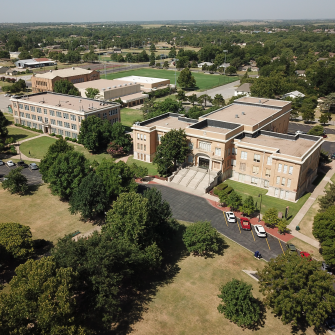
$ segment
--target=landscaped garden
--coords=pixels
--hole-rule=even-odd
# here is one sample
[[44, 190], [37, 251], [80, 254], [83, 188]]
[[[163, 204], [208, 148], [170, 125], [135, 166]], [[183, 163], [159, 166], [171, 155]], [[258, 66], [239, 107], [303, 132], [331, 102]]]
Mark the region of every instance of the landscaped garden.
[[[171, 84], [175, 84], [175, 72], [170, 70], [165, 70], [146, 68], [142, 68], [144, 69], [133, 70], [114, 73], [107, 74], [107, 79], [115, 79], [128, 76], [140, 76], [160, 78], [165, 79], [169, 79]], [[192, 72], [197, 84], [197, 90], [206, 90], [229, 83], [235, 81], [240, 78], [236, 76], [231, 76], [215, 75], [199, 73]], [[181, 71], [177, 71], [177, 81], [179, 76], [180, 72]]]

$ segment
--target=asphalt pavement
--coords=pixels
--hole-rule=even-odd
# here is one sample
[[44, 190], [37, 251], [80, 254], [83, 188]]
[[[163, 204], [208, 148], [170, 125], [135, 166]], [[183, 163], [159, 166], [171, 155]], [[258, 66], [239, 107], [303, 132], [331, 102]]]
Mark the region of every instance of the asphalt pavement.
[[[21, 173], [28, 179], [28, 185], [37, 185], [43, 183], [41, 174], [40, 174], [39, 170], [31, 170], [29, 167], [27, 168], [22, 169]], [[8, 174], [12, 169], [16, 169], [17, 167], [17, 165], [13, 166], [14, 167], [9, 167], [6, 165], [1, 165], [0, 168], [0, 180]]]
[[266, 238], [259, 238], [254, 231], [245, 231], [239, 228], [239, 222], [235, 223], [229, 223], [226, 221], [224, 213], [220, 210], [215, 208], [208, 203], [206, 199], [176, 190], [162, 185], [154, 184], [148, 184], [146, 185], [140, 185], [140, 190], [144, 190], [147, 187], [153, 187], [161, 191], [163, 199], [164, 199], [170, 204], [174, 218], [178, 220], [193, 222], [202, 221], [210, 221], [213, 227], [217, 229], [220, 233], [244, 247], [253, 253], [258, 250], [264, 259], [268, 261], [272, 258], [274, 258], [281, 254], [286, 247], [284, 243], [275, 238], [270, 235]]

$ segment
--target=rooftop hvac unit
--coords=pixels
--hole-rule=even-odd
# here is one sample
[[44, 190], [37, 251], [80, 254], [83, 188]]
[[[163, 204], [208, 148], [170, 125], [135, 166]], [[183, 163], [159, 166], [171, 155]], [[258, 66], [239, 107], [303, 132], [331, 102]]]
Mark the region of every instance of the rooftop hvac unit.
[[122, 87], [121, 83], [119, 86], [120, 87]]
[[132, 83], [129, 83], [129, 85], [132, 85]]
[[245, 112], [242, 112], [242, 115], [246, 115]]
[[75, 67], [72, 67], [73, 70], [75, 70]]
[[261, 103], [261, 100], [259, 100], [259, 103]]
[[137, 84], [137, 82], [134, 82], [134, 84]]
[[105, 88], [103, 88], [102, 91], [105, 91]]
[[108, 89], [111, 89], [111, 87], [108, 87]]
[[127, 84], [124, 84], [124, 86], [127, 86]]
[[239, 118], [238, 113], [237, 115], [236, 113], [235, 118]]
[[112, 87], [115, 88], [117, 88], [117, 86]]

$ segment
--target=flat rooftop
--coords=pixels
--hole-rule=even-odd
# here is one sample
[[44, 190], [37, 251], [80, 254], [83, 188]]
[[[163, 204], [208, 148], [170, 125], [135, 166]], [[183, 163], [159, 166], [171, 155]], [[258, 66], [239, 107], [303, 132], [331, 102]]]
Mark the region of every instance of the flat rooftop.
[[242, 125], [248, 125], [253, 126], [262, 121], [270, 117], [279, 111], [279, 109], [275, 109], [268, 107], [261, 106], [255, 105], [243, 104], [235, 103], [231, 105], [218, 110], [211, 113], [203, 116], [203, 118], [241, 124]]
[[281, 108], [285, 106], [290, 103], [290, 101], [286, 101], [273, 99], [262, 98], [252, 97], [242, 97], [242, 98], [235, 100], [235, 102], [246, 103], [257, 104], [265, 106], [281, 107]]
[[122, 87], [132, 86], [136, 85], [132, 82], [118, 79], [111, 80], [105, 79], [98, 79], [96, 80], [95, 80], [74, 84], [75, 87], [79, 89], [95, 88], [100, 90], [105, 89], [106, 91], [116, 89]]
[[201, 128], [202, 131], [209, 132], [213, 132], [218, 133], [225, 134], [231, 131], [231, 129], [222, 128], [220, 127], [207, 126], [203, 128]]
[[184, 129], [190, 125], [192, 123], [187, 123], [187, 122], [179, 120], [178, 117], [173, 117], [169, 116], [167, 117], [162, 119], [156, 120], [145, 125], [145, 126], [150, 127], [154, 126], [163, 127], [171, 129]]
[[44, 105], [50, 108], [60, 109], [66, 109], [75, 111], [79, 111], [87, 113], [100, 109], [105, 109], [109, 106], [112, 107], [120, 105], [116, 103], [104, 102], [103, 106], [101, 101], [79, 97], [47, 92], [44, 93], [34, 94], [17, 98], [12, 98], [9, 100], [25, 103]]
[[48, 72], [40, 74], [36, 74], [35, 77], [39, 78], [52, 79], [56, 77], [60, 77], [64, 78], [74, 76], [88, 74], [92, 73], [92, 70], [89, 70], [78, 67], [72, 67], [70, 68], [63, 69], [57, 70], [51, 70]]
[[288, 155], [296, 157], [302, 157], [316, 142], [316, 141], [300, 138], [294, 139], [294, 136], [292, 136], [292, 140], [288, 139], [281, 138], [274, 136], [262, 135], [262, 134], [257, 137], [253, 138], [249, 137], [244, 137], [240, 143], [256, 144], [261, 146], [279, 149], [281, 154]]
[[144, 84], [151, 83], [157, 83], [168, 80], [170, 79], [155, 78], [151, 77], [133, 76], [130, 76], [126, 77], [118, 78], [118, 80], [129, 82]]

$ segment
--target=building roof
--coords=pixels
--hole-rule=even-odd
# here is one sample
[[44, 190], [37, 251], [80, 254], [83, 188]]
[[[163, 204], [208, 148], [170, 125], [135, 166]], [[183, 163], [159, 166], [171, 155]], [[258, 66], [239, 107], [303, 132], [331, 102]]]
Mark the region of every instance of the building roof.
[[123, 81], [137, 83], [143, 84], [152, 83], [158, 83], [160, 82], [169, 80], [170, 79], [156, 78], [151, 77], [133, 76], [126, 76], [128, 77], [117, 78], [118, 80]]
[[53, 79], [56, 77], [60, 77], [65, 78], [73, 76], [88, 74], [92, 73], [95, 70], [88, 70], [78, 67], [72, 67], [70, 68], [63, 69], [57, 70], [51, 70], [48, 72], [41, 74], [36, 74], [35, 76], [38, 78]]
[[245, 83], [243, 84], [239, 87], [234, 90], [240, 92], [245, 92], [249, 93], [251, 92], [250, 89], [252, 85], [251, 83]]
[[282, 98], [289, 97], [287, 96], [291, 96], [303, 98], [306, 96], [304, 94], [298, 91], [293, 91], [288, 93], [287, 93], [282, 96]]
[[38, 104], [42, 106], [46, 106], [57, 109], [70, 110], [74, 112], [89, 113], [93, 112], [100, 109], [105, 109], [109, 107], [107, 106], [114, 107], [120, 106], [118, 103], [108, 102], [103, 102], [96, 100], [85, 98], [78, 96], [72, 96], [64, 94], [60, 94], [51, 92], [45, 92], [24, 96], [17, 98], [12, 98], [9, 100], [25, 103], [29, 103]]
[[[100, 91], [104, 89], [106, 90], [110, 90], [119, 88], [123, 86], [129, 86], [127, 85], [134, 86], [134, 82], [124, 80], [116, 79], [112, 80], [104, 79], [98, 79], [96, 80], [90, 81], [74, 84], [75, 87], [79, 89], [95, 88], [100, 90]], [[140, 85], [139, 81], [136, 85]], [[140, 91], [140, 86], [139, 89]]]
[[123, 103], [128, 103], [134, 101], [138, 101], [140, 99], [145, 99], [149, 97], [149, 95], [148, 94], [144, 94], [140, 92], [138, 93], [136, 93], [123, 96], [119, 99], [121, 99]]

